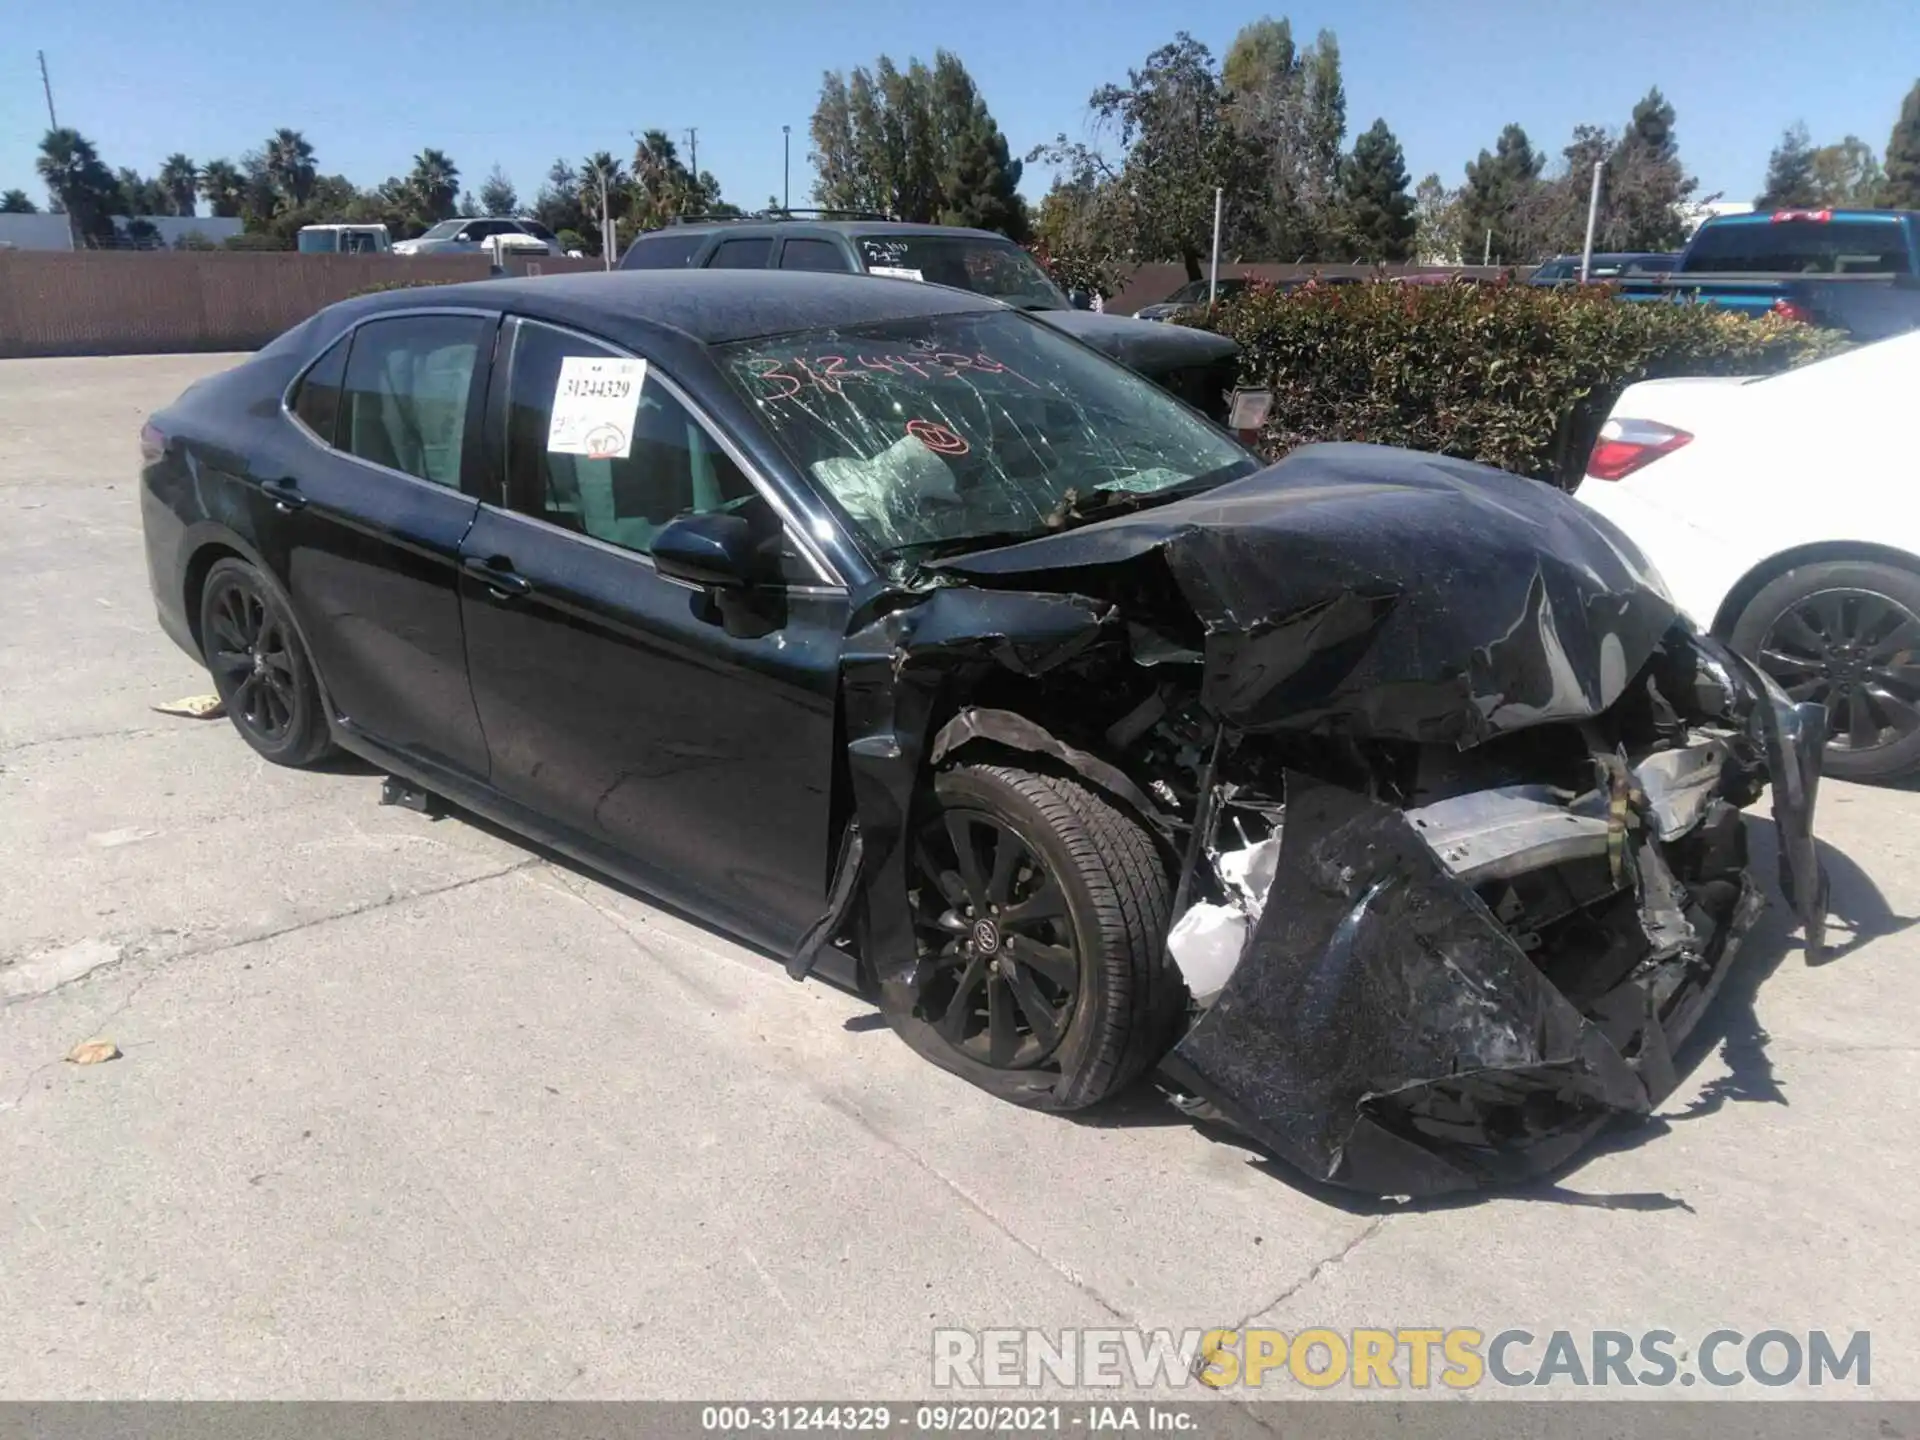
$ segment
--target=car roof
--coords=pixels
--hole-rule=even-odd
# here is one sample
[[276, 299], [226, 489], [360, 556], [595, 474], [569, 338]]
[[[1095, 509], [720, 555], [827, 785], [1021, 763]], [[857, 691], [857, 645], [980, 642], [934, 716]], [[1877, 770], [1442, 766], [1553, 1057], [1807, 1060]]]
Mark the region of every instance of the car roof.
[[790, 218], [752, 218], [699, 220], [673, 224], [644, 233], [634, 239], [636, 244], [664, 236], [721, 232], [750, 236], [760, 233], [782, 233], [790, 231], [819, 231], [851, 236], [898, 234], [904, 236], [947, 236], [983, 239], [1011, 244], [1006, 236], [992, 231], [956, 226], [882, 220], [838, 219], [818, 219], [797, 216]]
[[383, 292], [349, 304], [365, 307], [357, 313], [428, 306], [475, 304], [610, 335], [621, 326], [671, 330], [708, 346], [766, 335], [955, 314], [1004, 310], [1000, 302], [961, 290], [863, 275], [777, 270], [672, 270], [620, 271], [482, 280], [454, 285]]

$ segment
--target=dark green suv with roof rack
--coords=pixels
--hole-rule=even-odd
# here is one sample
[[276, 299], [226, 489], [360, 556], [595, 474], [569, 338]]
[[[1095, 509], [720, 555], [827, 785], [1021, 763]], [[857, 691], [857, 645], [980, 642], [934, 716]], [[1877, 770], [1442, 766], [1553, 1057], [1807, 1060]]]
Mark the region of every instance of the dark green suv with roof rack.
[[688, 220], [639, 235], [619, 260], [619, 269], [769, 269], [866, 274], [894, 282], [939, 284], [988, 296], [1023, 310], [1143, 374], [1215, 420], [1224, 421], [1237, 369], [1238, 347], [1225, 337], [1194, 329], [1090, 312], [1074, 306], [1027, 251], [998, 233], [960, 227], [907, 223], [854, 212], [792, 212], [756, 216]]

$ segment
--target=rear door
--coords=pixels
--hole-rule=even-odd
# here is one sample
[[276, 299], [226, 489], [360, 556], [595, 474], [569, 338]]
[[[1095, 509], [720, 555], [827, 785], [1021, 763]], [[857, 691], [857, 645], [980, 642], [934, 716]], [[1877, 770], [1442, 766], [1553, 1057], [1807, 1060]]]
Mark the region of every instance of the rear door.
[[290, 391], [290, 419], [300, 437], [291, 474], [259, 476], [261, 505], [272, 512], [271, 523], [259, 526], [264, 558], [288, 589], [334, 711], [346, 727], [425, 764], [484, 779], [489, 761], [467, 681], [458, 592], [459, 546], [477, 511], [480, 421], [499, 316], [470, 310], [409, 312], [365, 321], [322, 356]]
[[[578, 846], [647, 887], [784, 950], [825, 908], [838, 653], [848, 614], [847, 595], [823, 560], [782, 525], [775, 506], [745, 463], [652, 356], [637, 393], [627, 454], [602, 459], [555, 450], [553, 417], [566, 359], [626, 356], [595, 339], [540, 323], [513, 319], [507, 368], [495, 389], [489, 425], [502, 460], [506, 504], [484, 504], [464, 545], [463, 607], [470, 672], [498, 793], [565, 831]], [[703, 593], [660, 577], [648, 555], [652, 537], [677, 514], [718, 509], [757, 516], [782, 555], [782, 580], [759, 599], [760, 625], [728, 629]]]

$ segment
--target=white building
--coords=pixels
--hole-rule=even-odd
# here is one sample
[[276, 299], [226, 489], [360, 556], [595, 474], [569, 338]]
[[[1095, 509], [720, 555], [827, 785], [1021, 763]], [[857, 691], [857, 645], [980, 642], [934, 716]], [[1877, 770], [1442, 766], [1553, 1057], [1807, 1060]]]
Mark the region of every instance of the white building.
[[1750, 203], [1715, 200], [1704, 202], [1684, 202], [1676, 207], [1685, 225], [1689, 236], [1707, 219], [1730, 215], [1748, 214], [1754, 212], [1755, 206]]

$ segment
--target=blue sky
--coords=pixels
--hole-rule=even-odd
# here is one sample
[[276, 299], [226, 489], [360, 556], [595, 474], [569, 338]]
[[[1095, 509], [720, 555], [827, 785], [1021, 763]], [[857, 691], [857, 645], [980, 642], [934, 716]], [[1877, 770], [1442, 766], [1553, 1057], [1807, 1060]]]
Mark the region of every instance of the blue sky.
[[[1620, 124], [1652, 83], [1674, 102], [1682, 156], [1708, 192], [1749, 200], [1760, 185], [1769, 149], [1788, 122], [1804, 119], [1819, 144], [1851, 132], [1882, 149], [1904, 93], [1920, 75], [1920, 4], [1912, 0], [1594, 0], [1302, 3], [1280, 6], [1200, 0], [1164, 5], [1125, 0], [970, 0], [957, 3], [736, 0], [330, 0], [279, 5], [253, 0], [23, 0], [0, 31], [0, 183], [44, 197], [31, 165], [46, 119], [34, 51], [47, 51], [59, 119], [94, 139], [108, 164], [152, 172], [168, 152], [235, 157], [282, 124], [304, 130], [323, 169], [367, 185], [406, 170], [422, 146], [445, 149], [475, 187], [497, 161], [529, 201], [551, 159], [605, 148], [629, 157], [632, 130], [698, 128], [699, 159], [736, 203], [756, 206], [782, 187], [781, 124], [793, 125], [793, 203], [807, 203], [806, 128], [823, 70], [953, 48], [965, 59], [1017, 153], [1060, 132], [1084, 136], [1088, 95], [1184, 27], [1221, 54], [1241, 24], [1264, 13], [1287, 14], [1303, 39], [1328, 26], [1342, 44], [1351, 133], [1383, 115], [1403, 142], [1413, 179], [1433, 170], [1457, 184], [1464, 163], [1515, 119], [1555, 158], [1577, 122]], [[1037, 197], [1046, 179], [1036, 173], [1022, 187]]]

